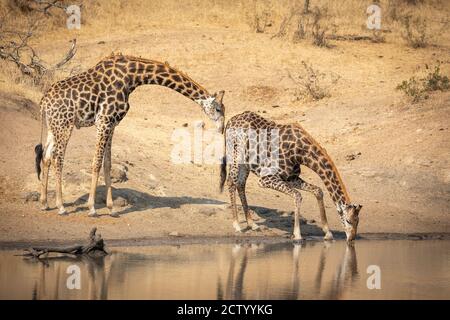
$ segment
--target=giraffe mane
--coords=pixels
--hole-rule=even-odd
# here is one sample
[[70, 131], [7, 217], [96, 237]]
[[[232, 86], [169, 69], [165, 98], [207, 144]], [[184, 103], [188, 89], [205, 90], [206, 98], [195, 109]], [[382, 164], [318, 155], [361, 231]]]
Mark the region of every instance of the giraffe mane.
[[327, 152], [326, 149], [319, 144], [301, 125], [297, 123], [293, 123], [292, 125], [300, 130], [304, 136], [305, 135], [311, 142], [311, 143], [315, 145], [331, 165], [332, 169], [335, 173], [339, 183], [342, 189], [345, 199], [349, 205], [350, 201], [350, 198], [345, 185], [341, 176], [334, 162]]

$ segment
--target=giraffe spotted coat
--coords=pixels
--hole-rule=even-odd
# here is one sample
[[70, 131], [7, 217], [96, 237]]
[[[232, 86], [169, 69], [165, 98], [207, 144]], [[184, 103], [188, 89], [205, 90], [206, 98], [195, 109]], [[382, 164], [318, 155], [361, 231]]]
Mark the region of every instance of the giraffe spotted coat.
[[199, 104], [204, 112], [216, 125], [218, 130], [222, 131], [224, 122], [223, 91], [218, 94], [210, 95], [208, 91], [185, 74], [166, 63], [119, 54], [114, 54], [102, 60], [93, 67], [77, 75], [57, 82], [48, 89], [41, 100], [40, 105], [42, 121], [42, 128], [46, 122], [48, 131], [46, 143], [42, 146], [42, 130], [41, 134], [41, 143], [36, 146], [36, 167], [39, 178], [42, 174], [41, 199], [42, 209], [47, 209], [47, 188], [50, 165], [53, 164], [56, 178], [56, 203], [60, 214], [66, 214], [62, 198], [62, 187], [61, 182], [63, 165], [66, 147], [71, 135], [73, 128], [96, 126], [96, 144], [92, 166], [92, 179], [89, 197], [87, 204], [90, 210], [89, 216], [96, 216], [94, 203], [99, 171], [103, 162], [107, 197], [106, 202], [111, 214], [114, 215], [111, 188], [110, 170], [111, 166], [111, 147], [113, 135], [115, 128], [126, 115], [130, 107], [128, 101], [129, 95], [140, 85], [149, 84], [165, 86], [180, 93]]
[[[325, 150], [298, 124], [281, 125], [262, 117], [255, 113], [248, 111], [230, 118], [225, 128], [226, 152], [221, 165], [221, 190], [227, 180], [234, 220], [233, 225], [236, 231], [241, 231], [237, 218], [237, 213], [235, 193], [238, 192], [248, 225], [251, 229], [258, 229], [258, 225], [254, 222], [249, 214], [245, 190], [246, 182], [250, 172], [259, 177], [259, 185], [264, 188], [270, 188], [291, 196], [295, 202], [294, 239], [301, 240], [300, 223], [300, 206], [302, 201], [301, 190], [313, 193], [318, 202], [322, 226], [326, 241], [333, 238], [328, 225], [323, 199], [323, 192], [320, 188], [301, 179], [301, 166], [305, 166], [313, 170], [321, 179], [336, 206], [339, 218], [343, 225], [348, 241], [355, 239], [359, 220], [360, 205], [351, 204], [350, 199], [340, 175], [332, 160]], [[229, 167], [228, 179], [226, 171], [227, 163]], [[272, 159], [275, 154], [277, 159]]]

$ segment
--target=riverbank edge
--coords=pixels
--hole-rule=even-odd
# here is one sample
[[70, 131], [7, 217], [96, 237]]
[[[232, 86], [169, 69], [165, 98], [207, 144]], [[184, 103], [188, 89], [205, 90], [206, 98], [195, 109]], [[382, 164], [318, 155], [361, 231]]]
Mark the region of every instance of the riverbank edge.
[[[295, 243], [290, 237], [270, 236], [174, 236], [166, 236], [164, 237], [154, 237], [121, 239], [111, 239], [105, 238], [105, 243], [108, 248], [131, 246], [160, 246], [183, 245], [190, 245], [199, 244], [203, 245], [214, 244], [254, 244]], [[388, 240], [450, 240], [450, 233], [361, 233], [355, 241]], [[55, 240], [34, 240], [0, 241], [0, 250], [10, 250], [49, 245], [56, 246], [63, 246], [84, 243], [87, 239], [76, 239], [64, 240], [59, 239]], [[324, 239], [320, 236], [305, 236], [302, 242], [314, 241], [318, 242]], [[335, 234], [335, 241], [342, 241], [346, 239], [343, 234]]]

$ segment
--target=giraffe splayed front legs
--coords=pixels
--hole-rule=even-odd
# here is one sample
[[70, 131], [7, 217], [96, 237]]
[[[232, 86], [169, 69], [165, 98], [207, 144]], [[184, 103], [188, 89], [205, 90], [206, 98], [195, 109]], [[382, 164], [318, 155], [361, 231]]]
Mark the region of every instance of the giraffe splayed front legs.
[[[253, 226], [254, 222], [249, 218], [247, 201], [245, 194], [245, 186], [249, 173], [252, 172], [259, 177], [259, 185], [264, 188], [272, 189], [291, 196], [294, 201], [295, 209], [293, 235], [294, 240], [302, 240], [300, 225], [302, 197], [300, 191], [306, 191], [313, 194], [317, 199], [322, 227], [325, 240], [332, 240], [333, 236], [329, 228], [324, 205], [322, 190], [317, 186], [308, 183], [299, 177], [301, 165], [307, 166], [319, 175], [335, 204], [348, 241], [355, 239], [359, 220], [360, 205], [351, 204], [343, 182], [333, 162], [324, 149], [299, 125], [281, 125], [266, 119], [252, 112], [245, 112], [231, 118], [226, 125], [225, 134], [226, 155], [222, 158], [221, 171], [221, 191], [227, 180], [233, 214], [233, 225], [236, 230], [240, 230], [237, 218], [235, 191], [238, 190], [248, 225]], [[275, 166], [269, 167], [263, 159], [270, 159]], [[272, 159], [272, 151], [276, 151], [276, 159]], [[258, 150], [259, 154], [252, 154], [252, 150]], [[227, 162], [229, 166], [229, 171], [227, 179]], [[270, 145], [263, 145], [264, 142], [270, 142]], [[260, 141], [261, 137], [267, 137]], [[252, 145], [257, 147], [252, 149]]]
[[62, 196], [62, 172], [66, 147], [71, 135], [73, 128], [87, 127], [95, 125], [97, 130], [95, 153], [92, 164], [92, 178], [88, 202], [89, 216], [93, 217], [97, 216], [95, 205], [95, 196], [100, 170], [103, 163], [106, 188], [106, 204], [112, 216], [118, 216], [113, 207], [110, 172], [111, 168], [111, 149], [114, 130], [129, 110], [128, 97], [140, 85], [150, 84], [165, 86], [180, 93], [200, 105], [201, 109], [215, 124], [219, 132], [223, 132], [224, 120], [223, 91], [212, 95], [205, 89], [185, 74], [179, 71], [165, 63], [118, 54], [105, 58], [92, 68], [80, 74], [55, 83], [45, 93], [40, 103], [42, 127], [46, 121], [48, 131], [47, 140], [43, 148], [41, 143], [36, 146], [36, 167], [39, 178], [42, 170], [41, 201], [42, 209], [48, 209], [47, 198], [48, 175], [51, 164], [54, 168], [56, 179], [56, 204], [61, 215], [66, 214]]

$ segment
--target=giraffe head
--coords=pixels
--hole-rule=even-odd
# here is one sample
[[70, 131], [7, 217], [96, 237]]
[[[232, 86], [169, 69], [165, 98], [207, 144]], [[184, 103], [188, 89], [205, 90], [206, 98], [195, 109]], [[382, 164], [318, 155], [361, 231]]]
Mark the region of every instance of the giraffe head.
[[357, 234], [357, 229], [359, 221], [359, 215], [362, 205], [356, 204], [345, 204], [341, 206], [339, 211], [342, 223], [346, 234], [347, 242], [349, 242], [355, 239]]
[[225, 108], [222, 101], [223, 101], [224, 91], [220, 91], [204, 99], [198, 99], [197, 101], [200, 105], [205, 113], [215, 124], [218, 132], [223, 133], [224, 124], [225, 118], [224, 114], [225, 112]]

